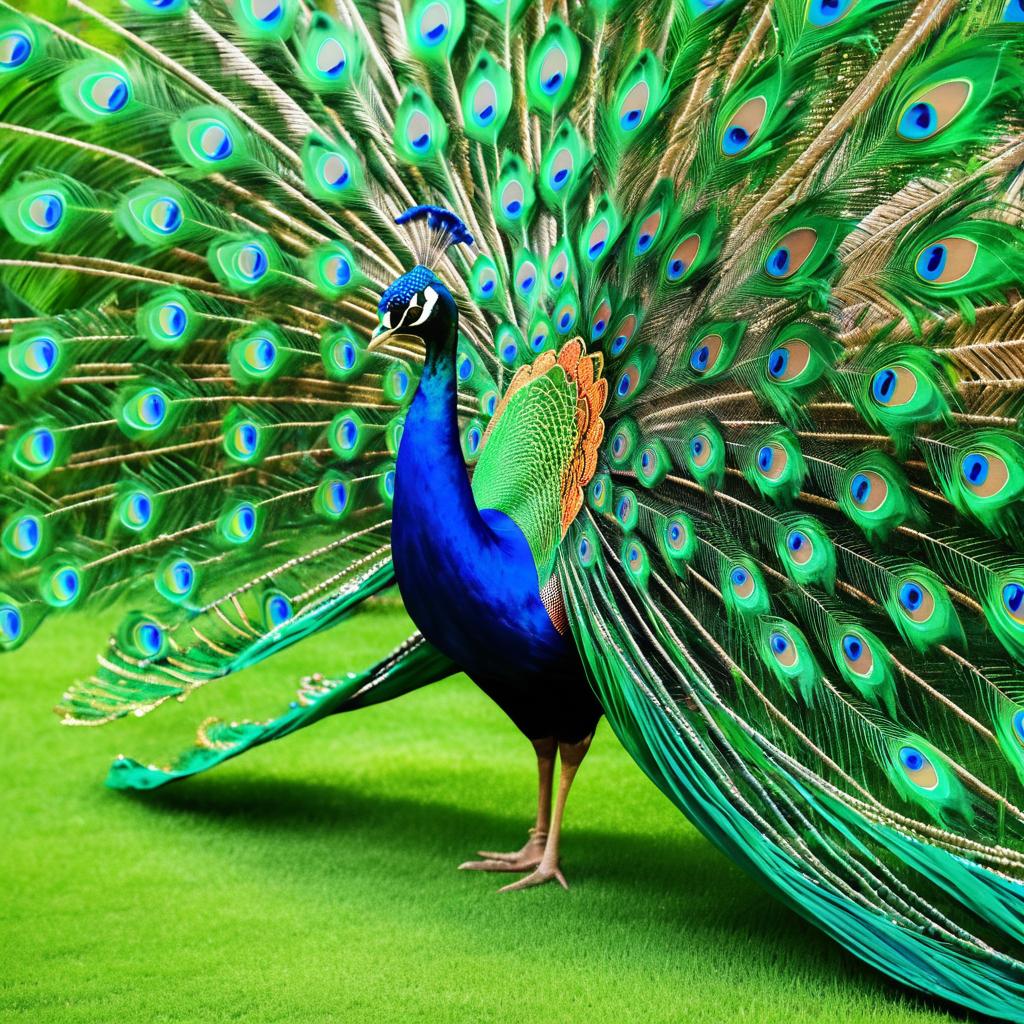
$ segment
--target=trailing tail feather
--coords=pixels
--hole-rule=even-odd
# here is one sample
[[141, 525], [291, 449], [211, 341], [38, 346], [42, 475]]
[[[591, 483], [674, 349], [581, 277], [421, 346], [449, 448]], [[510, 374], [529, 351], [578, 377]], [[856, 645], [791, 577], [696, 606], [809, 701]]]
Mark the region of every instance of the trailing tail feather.
[[277, 717], [264, 722], [208, 720], [199, 727], [195, 745], [166, 766], [144, 765], [123, 755], [114, 761], [107, 776], [107, 785], [112, 788], [137, 790], [152, 789], [208, 770], [257, 746], [282, 738], [329, 716], [385, 702], [450, 675], [454, 670], [452, 664], [416, 634], [379, 663], [359, 673], [351, 673], [341, 680], [315, 676], [305, 679], [288, 711]]

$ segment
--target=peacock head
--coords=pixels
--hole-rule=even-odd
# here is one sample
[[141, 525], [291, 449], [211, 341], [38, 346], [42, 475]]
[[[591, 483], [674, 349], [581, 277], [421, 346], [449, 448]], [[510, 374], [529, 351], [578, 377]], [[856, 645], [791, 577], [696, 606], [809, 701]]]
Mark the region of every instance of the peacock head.
[[409, 337], [420, 340], [425, 344], [428, 356], [440, 354], [450, 348], [453, 353], [458, 321], [458, 310], [454, 297], [436, 275], [425, 266], [419, 265], [399, 278], [386, 289], [379, 302], [380, 323], [373, 333], [369, 346], [371, 350], [380, 347], [393, 337]]
[[452, 211], [433, 205], [419, 205], [406, 210], [396, 218], [396, 223], [405, 226], [409, 234], [410, 246], [418, 259], [418, 265], [397, 279], [384, 291], [379, 304], [380, 324], [373, 333], [369, 346], [371, 350], [379, 347], [395, 335], [421, 340], [426, 346], [427, 360], [442, 355], [454, 355], [458, 325], [458, 309], [454, 298], [431, 269], [450, 245], [460, 244], [473, 245], [473, 239], [463, 222]]

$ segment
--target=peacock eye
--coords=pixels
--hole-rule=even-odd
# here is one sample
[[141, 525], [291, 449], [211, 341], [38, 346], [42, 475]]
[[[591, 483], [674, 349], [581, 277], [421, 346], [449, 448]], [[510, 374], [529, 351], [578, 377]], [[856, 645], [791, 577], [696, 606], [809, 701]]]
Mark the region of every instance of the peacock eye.
[[428, 286], [422, 293], [414, 295], [408, 308], [402, 326], [411, 327], [423, 324], [431, 315], [438, 298], [438, 293], [433, 288]]

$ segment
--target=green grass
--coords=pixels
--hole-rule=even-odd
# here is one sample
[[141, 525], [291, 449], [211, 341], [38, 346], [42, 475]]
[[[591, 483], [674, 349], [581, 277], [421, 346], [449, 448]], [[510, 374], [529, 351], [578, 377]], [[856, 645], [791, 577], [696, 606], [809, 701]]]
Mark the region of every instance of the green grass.
[[67, 679], [89, 670], [103, 624], [79, 617], [61, 619], [0, 665], [0, 769], [4, 781], [0, 854], [0, 1021], [147, 1024], [151, 1022], [454, 1022], [478, 1024], [529, 1022], [674, 1021], [935, 1022], [954, 1019], [876, 976], [771, 898], [707, 844], [637, 770], [603, 724], [569, 802], [563, 864], [573, 891], [549, 887], [513, 895], [494, 895], [505, 876], [459, 873], [454, 867], [479, 847], [515, 848], [523, 841], [533, 807], [534, 766], [529, 745], [491, 703], [465, 679], [447, 681], [386, 705], [339, 718], [242, 757], [207, 775], [140, 798], [113, 793], [100, 785], [110, 757], [121, 751], [156, 760], [188, 743], [194, 723], [214, 713], [265, 717], [287, 701], [300, 673], [358, 668], [408, 634], [405, 615], [386, 600], [338, 631], [145, 718], [82, 731], [62, 728], [48, 711]]

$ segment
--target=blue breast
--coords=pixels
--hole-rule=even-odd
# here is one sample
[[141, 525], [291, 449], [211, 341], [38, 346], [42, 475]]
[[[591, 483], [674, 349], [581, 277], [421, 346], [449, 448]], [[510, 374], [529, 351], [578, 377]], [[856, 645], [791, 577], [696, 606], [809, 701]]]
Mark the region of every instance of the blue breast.
[[427, 638], [474, 678], [505, 678], [513, 681], [563, 663], [572, 646], [555, 630], [540, 599], [536, 569], [528, 543], [517, 525], [500, 511], [477, 511], [463, 462], [451, 397], [454, 381], [425, 373], [408, 415], [398, 457], [392, 538], [394, 565], [403, 600], [412, 619]]

